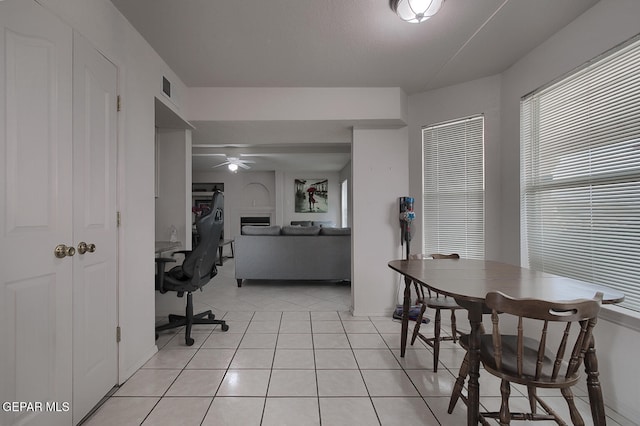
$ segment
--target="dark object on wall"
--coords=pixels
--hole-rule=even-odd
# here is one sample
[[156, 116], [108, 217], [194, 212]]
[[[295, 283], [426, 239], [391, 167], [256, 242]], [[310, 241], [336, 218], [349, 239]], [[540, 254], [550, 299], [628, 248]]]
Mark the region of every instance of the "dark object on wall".
[[163, 75], [162, 89], [163, 93], [164, 93], [169, 97], [171, 97], [171, 84], [169, 80], [165, 77]]

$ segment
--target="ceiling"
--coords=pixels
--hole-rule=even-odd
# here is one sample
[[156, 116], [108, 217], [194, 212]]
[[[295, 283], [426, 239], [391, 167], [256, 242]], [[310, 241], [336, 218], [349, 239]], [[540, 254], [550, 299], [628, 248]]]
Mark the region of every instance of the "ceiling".
[[[387, 0], [237, 0], [233, 1], [189, 0], [111, 0], [115, 5], [152, 46], [188, 87], [401, 87], [408, 95], [500, 73], [593, 5], [599, 0], [447, 0], [439, 14], [420, 25], [402, 22], [389, 8]], [[215, 144], [218, 132], [232, 131], [230, 123], [201, 123], [195, 123], [194, 144]], [[268, 139], [293, 139], [299, 132], [288, 123], [271, 124], [257, 133]], [[256, 143], [247, 138], [256, 133], [259, 123], [247, 123], [248, 129], [235, 128], [233, 134], [237, 139], [225, 138], [224, 144], [243, 145], [246, 150]], [[326, 123], [326, 136], [317, 138], [329, 143], [335, 135], [337, 123]], [[300, 142], [309, 148], [314, 144], [308, 142]]]

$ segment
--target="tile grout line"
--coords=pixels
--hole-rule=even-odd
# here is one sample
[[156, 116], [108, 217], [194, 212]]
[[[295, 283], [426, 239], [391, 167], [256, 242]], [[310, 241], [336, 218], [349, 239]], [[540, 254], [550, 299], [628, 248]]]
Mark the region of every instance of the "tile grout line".
[[[232, 362], [235, 357], [240, 346], [242, 341], [247, 333], [248, 328], [248, 324], [247, 327], [242, 334], [242, 336], [235, 349], [234, 353], [229, 362], [219, 383], [208, 407], [203, 418], [199, 424], [202, 426], [215, 400], [225, 378], [226, 378]], [[255, 310], [250, 318], [249, 323], [250, 324], [252, 320], [255, 315]], [[222, 317], [224, 318], [228, 313], [228, 312]], [[210, 335], [213, 334], [213, 329], [212, 332]], [[198, 350], [202, 349], [202, 346]], [[214, 330], [218, 327], [216, 326]]]
[[[165, 390], [144, 418], [141, 423], [141, 425], [144, 424], [151, 414], [156, 408], [160, 403], [166, 395], [168, 391], [176, 382], [178, 378], [186, 369], [186, 367], [193, 359], [200, 349], [200, 346], [189, 359], [182, 368], [178, 374], [171, 383]], [[158, 349], [158, 353], [168, 345], [168, 344], [179, 336], [180, 332], [185, 327], [180, 327], [173, 337], [162, 346], [162, 348]], [[213, 333], [213, 329], [207, 336], [205, 340]], [[203, 418], [207, 416], [205, 411], [205, 415]], [[143, 368], [141, 366], [141, 369], [137, 371], [139, 371]]]
[[[406, 377], [412, 385], [415, 390], [426, 406], [440, 426], [441, 424], [440, 420], [436, 415], [436, 414], [428, 403], [425, 398], [420, 392], [413, 380], [412, 380], [405, 367], [398, 359], [393, 352], [393, 351], [389, 346], [389, 350], [396, 361], [400, 366], [402, 370]], [[373, 321], [372, 322], [374, 326], [380, 335], [380, 331]], [[385, 340], [385, 344], [389, 345]], [[429, 352], [432, 356], [433, 356], [433, 353]], [[405, 351], [405, 355], [407, 354]]]
[[311, 347], [314, 363], [314, 374], [316, 381], [316, 398], [318, 406], [318, 417], [320, 426], [322, 425], [322, 415], [320, 405], [320, 396], [318, 378], [318, 374], [316, 354], [315, 341], [313, 330], [313, 319], [310, 310], [309, 314], [310, 328], [311, 341], [312, 343]]
[[[269, 390], [273, 373], [273, 368], [275, 361], [276, 352], [281, 329], [282, 323], [283, 312], [280, 312], [280, 316], [277, 333], [276, 334], [276, 340], [274, 348], [274, 351], [271, 363], [271, 367], [269, 373], [269, 378], [267, 382], [267, 386], [265, 391], [265, 395], [262, 412], [260, 422], [260, 426], [264, 421], [264, 416], [266, 412], [266, 408], [268, 397]], [[249, 325], [250, 327], [251, 321]], [[255, 318], [255, 312], [254, 315]]]
[[[349, 338], [349, 334], [347, 333], [345, 327], [345, 335], [347, 336], [347, 340], [359, 372], [366, 390], [367, 391], [368, 399], [372, 406], [377, 419], [379, 424], [382, 425], [378, 411], [374, 403], [365, 380], [363, 373], [357, 358], [353, 347]], [[381, 339], [382, 337], [373, 323], [369, 317], [367, 317], [369, 322], [373, 325], [374, 329], [376, 329], [377, 334]], [[342, 324], [344, 329], [344, 322], [343, 324]], [[340, 320], [342, 321], [342, 317]]]

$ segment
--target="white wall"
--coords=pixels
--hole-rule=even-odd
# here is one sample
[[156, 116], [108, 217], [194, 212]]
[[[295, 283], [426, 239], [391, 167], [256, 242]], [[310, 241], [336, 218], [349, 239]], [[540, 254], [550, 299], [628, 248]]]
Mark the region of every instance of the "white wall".
[[407, 127], [395, 130], [354, 129], [352, 149], [352, 246], [352, 285], [353, 315], [358, 316], [390, 316], [398, 300], [397, 295], [398, 291], [399, 275], [387, 266], [390, 260], [402, 258], [402, 251], [400, 240], [398, 197], [406, 196], [409, 189], [407, 161], [408, 155], [408, 144]]
[[485, 259], [500, 260], [501, 227], [500, 222], [501, 189], [500, 156], [500, 130], [501, 126], [500, 91], [501, 76], [497, 75], [415, 95], [409, 96], [409, 166], [410, 172], [409, 195], [414, 197], [416, 201], [414, 207], [416, 214], [411, 252], [421, 254], [424, 242], [422, 236], [423, 203], [422, 186], [422, 127], [437, 123], [480, 114], [484, 114], [485, 136], [484, 145], [485, 151]]
[[178, 241], [182, 242], [182, 249], [191, 249], [191, 182], [192, 178], [191, 167], [191, 130], [175, 130], [157, 129], [157, 150], [158, 162], [157, 166], [158, 182], [158, 196], [155, 200], [155, 239], [159, 241], [169, 241], [171, 236], [171, 227], [175, 227]]
[[[500, 164], [502, 189], [501, 219], [502, 235], [500, 246], [502, 251], [500, 258], [506, 262], [520, 264], [520, 230], [519, 211], [520, 207], [519, 144], [519, 101], [522, 96], [559, 77], [637, 34], [640, 30], [640, 0], [602, 0], [574, 21], [517, 62], [503, 74], [501, 93], [501, 160]], [[640, 390], [640, 370], [635, 367], [635, 359], [640, 351], [640, 319], [627, 317], [618, 324], [610, 321], [614, 316], [605, 309], [595, 330], [601, 381], [606, 403], [620, 413], [632, 420], [640, 419], [640, 409], [638, 405]]]
[[180, 104], [169, 101], [161, 92], [163, 74], [173, 82], [172, 93], [181, 94], [186, 88], [175, 75], [141, 36], [130, 26], [109, 0], [38, 0], [46, 7], [53, 11], [82, 35], [118, 67], [118, 80], [119, 92], [122, 98], [122, 110], [118, 116], [118, 207], [121, 212], [122, 224], [119, 230], [119, 286], [118, 319], [123, 332], [119, 348], [119, 379], [121, 383], [129, 377], [157, 351], [154, 338], [154, 244], [155, 238], [154, 213], [154, 96], [163, 99], [173, 111], [179, 111]]
[[186, 118], [191, 121], [202, 120], [238, 121], [247, 120], [265, 121], [272, 120], [341, 120], [384, 121], [395, 125], [406, 123], [406, 96], [400, 88], [228, 88], [190, 87], [188, 91]]

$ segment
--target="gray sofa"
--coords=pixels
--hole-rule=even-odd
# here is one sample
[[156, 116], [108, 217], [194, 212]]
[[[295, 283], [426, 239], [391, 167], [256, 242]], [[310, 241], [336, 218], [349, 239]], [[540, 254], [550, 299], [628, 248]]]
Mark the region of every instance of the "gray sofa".
[[314, 226], [254, 226], [244, 226], [241, 234], [235, 238], [235, 277], [240, 288], [244, 279], [269, 280], [351, 280], [351, 237], [349, 228], [334, 228]]

